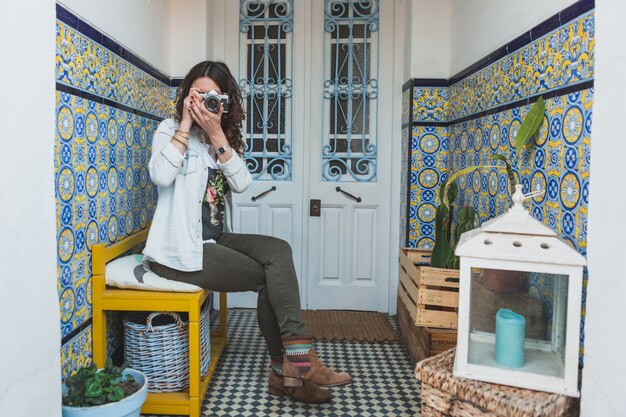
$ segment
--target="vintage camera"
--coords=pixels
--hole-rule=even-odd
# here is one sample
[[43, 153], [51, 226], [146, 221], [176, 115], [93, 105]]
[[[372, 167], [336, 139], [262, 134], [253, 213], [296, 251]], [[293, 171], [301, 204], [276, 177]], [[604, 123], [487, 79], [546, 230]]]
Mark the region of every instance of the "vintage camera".
[[202, 93], [201, 95], [204, 99], [204, 104], [207, 110], [214, 113], [218, 113], [221, 103], [225, 104], [224, 105], [223, 113], [229, 113], [229, 96], [226, 94], [219, 95], [214, 89], [206, 93]]

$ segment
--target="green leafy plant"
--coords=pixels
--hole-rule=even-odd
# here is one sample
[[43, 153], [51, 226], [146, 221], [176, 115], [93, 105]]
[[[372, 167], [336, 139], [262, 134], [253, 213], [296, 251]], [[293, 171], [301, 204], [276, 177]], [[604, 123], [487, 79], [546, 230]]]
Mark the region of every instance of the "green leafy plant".
[[[459, 258], [454, 253], [456, 245], [462, 233], [472, 229], [476, 218], [476, 211], [471, 207], [460, 207], [456, 225], [453, 224], [453, 218], [454, 208], [452, 205], [458, 194], [458, 186], [453, 178], [451, 183], [448, 179], [441, 185], [440, 202], [436, 210], [435, 223], [435, 246], [434, 244], [431, 260], [431, 266], [439, 268], [459, 269]], [[449, 203], [444, 205], [444, 199]], [[450, 187], [446, 186], [450, 182]]]
[[[506, 169], [511, 195], [514, 194], [517, 180], [512, 166], [504, 155], [496, 154], [489, 156], [492, 161], [501, 162], [505, 165], [483, 165], [471, 166], [460, 170], [449, 176], [447, 180], [441, 185], [440, 203], [436, 210], [435, 227], [435, 241], [431, 261], [431, 266], [436, 267], [454, 269], [459, 269], [459, 259], [454, 255], [455, 247], [463, 233], [472, 229], [476, 218], [476, 213], [473, 207], [463, 207], [459, 209], [457, 223], [453, 226], [453, 217], [454, 209], [452, 205], [458, 194], [458, 186], [455, 181], [460, 177], [476, 170], [492, 168]], [[545, 110], [545, 102], [540, 96], [525, 116], [515, 138], [515, 149], [518, 154], [540, 127]]]
[[[545, 110], [545, 102], [541, 96], [540, 96], [525, 116], [515, 138], [515, 150], [518, 155], [538, 130], [542, 122]], [[511, 197], [514, 194], [517, 181], [513, 168], [505, 156], [501, 154], [495, 154], [490, 156], [491, 160], [504, 162], [509, 184]], [[518, 158], [518, 164], [520, 159]]]
[[99, 371], [94, 364], [88, 367], [83, 367], [75, 374], [69, 377], [65, 380], [65, 384], [68, 390], [66, 395], [63, 398], [63, 405], [78, 407], [84, 407], [104, 404], [118, 401], [136, 392], [141, 388], [131, 375], [126, 375], [126, 379], [122, 381], [122, 373], [126, 366], [125, 364], [120, 367], [115, 367], [109, 357], [106, 362], [105, 368]]
[[[541, 125], [545, 111], [545, 100], [540, 96], [525, 116], [519, 129], [515, 139], [515, 150], [519, 155], [520, 152], [538, 130]], [[452, 183], [461, 176], [480, 169], [492, 168], [505, 169], [508, 177], [511, 195], [514, 194], [517, 181], [513, 168], [507, 157], [501, 154], [495, 154], [490, 156], [490, 160], [503, 162], [505, 166], [497, 165], [478, 165], [465, 168], [460, 170], [449, 176], [446, 186]], [[442, 203], [447, 206], [450, 204], [447, 191], [444, 186], [442, 193], [444, 197]]]

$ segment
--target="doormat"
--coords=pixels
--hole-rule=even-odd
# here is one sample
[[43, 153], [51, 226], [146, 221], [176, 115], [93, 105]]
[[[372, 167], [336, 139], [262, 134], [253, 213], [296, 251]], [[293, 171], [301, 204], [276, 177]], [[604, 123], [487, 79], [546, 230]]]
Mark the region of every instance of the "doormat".
[[375, 312], [341, 311], [337, 310], [311, 310], [302, 312], [307, 329], [307, 334], [319, 340], [340, 341], [375, 342], [397, 341], [397, 333], [390, 325], [386, 314]]

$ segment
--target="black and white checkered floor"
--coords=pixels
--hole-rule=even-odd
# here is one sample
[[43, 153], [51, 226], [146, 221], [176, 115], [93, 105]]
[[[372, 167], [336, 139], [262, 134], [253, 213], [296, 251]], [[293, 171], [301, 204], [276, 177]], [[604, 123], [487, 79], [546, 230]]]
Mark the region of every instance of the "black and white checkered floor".
[[[315, 341], [315, 348], [326, 365], [336, 370], [344, 370], [350, 372], [355, 380], [353, 384], [332, 389], [333, 399], [330, 404], [310, 405], [297, 402], [289, 398], [270, 396], [267, 392], [267, 378], [269, 358], [265, 343], [258, 329], [255, 310], [229, 310], [229, 342], [209, 388], [202, 409], [203, 415], [212, 417], [223, 416], [288, 417], [331, 416], [372, 417], [419, 416], [419, 383], [411, 376], [415, 364], [400, 342], [386, 343], [333, 342]], [[395, 328], [395, 322], [392, 317], [389, 322]]]

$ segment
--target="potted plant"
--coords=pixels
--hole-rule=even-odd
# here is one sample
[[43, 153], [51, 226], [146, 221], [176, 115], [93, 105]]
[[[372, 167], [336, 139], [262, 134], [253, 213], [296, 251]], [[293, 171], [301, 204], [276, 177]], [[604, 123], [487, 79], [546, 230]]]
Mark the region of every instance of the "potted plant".
[[106, 362], [105, 368], [98, 370], [94, 364], [88, 367], [83, 367], [75, 374], [66, 379], [63, 388], [62, 413], [63, 417], [140, 417], [141, 408], [146, 399], [147, 393], [147, 380], [144, 374], [139, 371], [128, 368], [124, 365], [118, 367], [114, 367], [110, 358]]
[[[517, 271], [495, 270], [487, 269], [483, 271], [483, 283], [485, 287], [495, 292], [502, 293], [515, 293], [524, 290], [525, 282], [524, 276]], [[515, 138], [515, 150], [518, 155], [538, 130], [544, 117], [545, 107], [545, 103], [542, 97], [540, 96], [525, 116]], [[501, 154], [490, 155], [490, 159], [496, 162], [501, 162], [505, 165], [472, 166], [458, 171], [449, 177], [446, 186], [452, 183], [461, 176], [478, 169], [487, 168], [496, 168], [505, 169], [507, 174], [511, 197], [514, 193], [518, 182], [515, 173], [511, 164], [505, 156]], [[449, 194], [444, 187], [442, 204], [450, 208], [451, 200]]]

